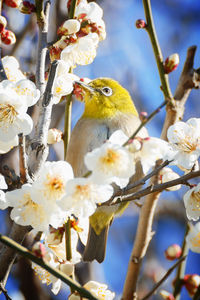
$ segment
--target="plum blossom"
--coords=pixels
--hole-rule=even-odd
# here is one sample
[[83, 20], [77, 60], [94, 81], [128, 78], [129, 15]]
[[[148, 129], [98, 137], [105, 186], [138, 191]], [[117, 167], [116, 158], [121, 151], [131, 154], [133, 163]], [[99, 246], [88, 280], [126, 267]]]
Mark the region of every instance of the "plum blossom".
[[13, 139], [7, 142], [0, 141], [0, 154], [2, 154], [6, 153], [12, 149], [13, 147], [17, 146], [19, 142], [18, 137], [19, 136], [15, 136]]
[[10, 141], [16, 138], [19, 133], [23, 133], [25, 136], [31, 132], [33, 126], [33, 122], [30, 116], [26, 113], [29, 106], [31, 106], [35, 104], [39, 98], [39, 92], [36, 88], [34, 84], [28, 80], [24, 79], [19, 81], [20, 82], [13, 83], [7, 80], [2, 81], [0, 84], [0, 141], [5, 143]]
[[23, 74], [19, 68], [20, 67], [18, 62], [16, 58], [13, 56], [5, 56], [2, 58], [2, 62], [7, 78], [11, 81], [16, 82], [22, 79], [24, 79], [26, 78]]
[[187, 241], [188, 246], [193, 252], [200, 253], [200, 222], [197, 223], [193, 226], [194, 225], [190, 224], [190, 230], [186, 238], [186, 243]]
[[56, 206], [56, 201], [61, 199], [65, 195], [65, 191], [66, 185], [69, 180], [73, 178], [73, 172], [72, 168], [70, 164], [64, 161], [50, 162], [46, 161], [40, 171], [38, 178], [34, 182], [32, 187], [31, 196], [34, 201], [39, 204], [46, 206], [47, 209]]
[[174, 158], [174, 164], [176, 164], [181, 167], [188, 169], [191, 169], [199, 157], [200, 153], [200, 119], [196, 118], [190, 118], [186, 123], [184, 122], [178, 122], [173, 125], [169, 127], [167, 134], [167, 135], [169, 142], [176, 153], [175, 157]]
[[[105, 284], [102, 284], [96, 281], [88, 281], [83, 287], [91, 292], [97, 299], [102, 300], [113, 300], [116, 294], [107, 289], [109, 287]], [[81, 297], [75, 292], [69, 296], [68, 300], [78, 300], [82, 299], [84, 300], [87, 298], [83, 298]]]
[[62, 50], [61, 55], [61, 60], [63, 60], [67, 62], [72, 66], [79, 65], [86, 65], [92, 63], [96, 55], [96, 50], [99, 40], [99, 36], [95, 33], [89, 33], [89, 34], [80, 38], [76, 40], [76, 42], [70, 44]]
[[70, 65], [67, 62], [60, 60], [58, 65], [56, 77], [54, 81], [53, 92], [53, 103], [56, 104], [60, 102], [61, 97], [70, 94], [73, 90], [73, 84], [75, 80], [79, 80], [79, 77], [69, 72]]
[[195, 221], [199, 219], [200, 215], [200, 182], [198, 185], [194, 187], [187, 191], [183, 198], [186, 210], [186, 214], [188, 219], [191, 220]]
[[[38, 265], [34, 263], [32, 263], [32, 268], [43, 284], [49, 285], [53, 284], [52, 285], [51, 291], [56, 295], [59, 291], [61, 287], [61, 280], [57, 278], [51, 274], [49, 272]], [[57, 260], [55, 255], [53, 253], [49, 252], [48, 251], [44, 259], [50, 266], [56, 269], [58, 269], [60, 264]]]
[[108, 141], [104, 143], [101, 147], [97, 148], [90, 152], [86, 154], [84, 160], [86, 165], [88, 169], [92, 171], [91, 179], [97, 183], [110, 183], [114, 182], [115, 183], [122, 188], [126, 186], [129, 182], [129, 178], [135, 173], [135, 165], [131, 154], [126, 148], [121, 146], [123, 142], [127, 141], [127, 137], [123, 133], [122, 131], [118, 131], [112, 135]]
[[[159, 174], [160, 175], [160, 179], [161, 183], [163, 183], [173, 180], [178, 179], [180, 176], [170, 168], [166, 167], [162, 169]], [[175, 191], [180, 189], [181, 187], [180, 183], [179, 185], [169, 187], [165, 190], [170, 191]]]
[[46, 207], [33, 201], [31, 197], [32, 186], [30, 184], [26, 184], [20, 189], [8, 192], [5, 194], [6, 204], [0, 209], [4, 209], [9, 206], [13, 208], [10, 215], [11, 219], [16, 223], [23, 226], [30, 225], [37, 231], [47, 231], [50, 224], [55, 227], [60, 226], [63, 222], [63, 212], [60, 211], [58, 207], [57, 208], [53, 207]]
[[87, 178], [74, 178], [76, 179], [69, 180], [66, 185], [66, 193], [61, 200], [57, 202], [61, 209], [65, 210], [78, 217], [88, 217], [94, 213], [96, 209], [98, 203], [106, 202], [113, 194], [113, 190], [112, 186], [106, 184], [104, 185], [96, 184]]

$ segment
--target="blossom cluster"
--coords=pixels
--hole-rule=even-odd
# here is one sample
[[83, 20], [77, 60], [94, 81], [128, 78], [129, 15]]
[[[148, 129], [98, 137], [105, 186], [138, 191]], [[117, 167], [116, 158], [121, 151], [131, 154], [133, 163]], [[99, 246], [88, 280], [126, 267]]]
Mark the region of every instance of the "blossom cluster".
[[40, 94], [34, 83], [26, 78], [19, 69], [19, 65], [17, 61], [14, 57], [7, 57], [7, 56], [2, 59], [3, 64], [8, 80], [3, 80], [0, 84], [0, 154], [8, 152], [10, 149], [18, 144], [18, 134], [22, 133], [25, 135], [29, 134], [32, 130], [33, 126], [33, 122], [31, 118], [27, 113], [28, 107], [33, 106], [38, 101]]
[[[58, 29], [58, 34], [60, 38], [51, 48], [50, 52], [51, 60], [60, 59], [60, 58], [68, 63], [73, 67], [77, 65], [85, 65], [91, 63], [94, 59], [96, 55], [96, 49], [98, 45], [99, 41], [104, 40], [106, 35], [105, 30], [105, 25], [102, 19], [103, 14], [103, 10], [94, 2], [89, 3], [85, 0], [79, 0], [75, 12], [74, 19], [69, 19], [62, 24]], [[68, 9], [70, 10], [71, 1], [69, 0], [68, 3]]]
[[1, 16], [0, 17], [0, 38], [2, 43], [6, 45], [11, 45], [15, 43], [16, 42], [16, 38], [14, 33], [10, 30], [6, 29], [7, 23], [7, 21], [5, 17]]

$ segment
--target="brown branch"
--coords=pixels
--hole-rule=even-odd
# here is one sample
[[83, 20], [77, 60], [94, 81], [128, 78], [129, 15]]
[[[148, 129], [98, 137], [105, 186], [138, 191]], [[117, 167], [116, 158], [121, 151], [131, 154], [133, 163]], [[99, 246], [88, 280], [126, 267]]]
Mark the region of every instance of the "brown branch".
[[141, 300], [145, 300], [152, 296], [154, 293], [161, 285], [170, 275], [174, 270], [178, 266], [185, 260], [186, 256], [182, 257], [170, 268], [169, 269], [166, 273], [161, 279], [160, 281], [156, 283], [152, 290], [145, 295]]
[[27, 166], [26, 160], [25, 145], [25, 136], [23, 134], [19, 134], [18, 136], [19, 140], [19, 162], [20, 176], [20, 180], [22, 184], [26, 183], [27, 182], [29, 178]]
[[[193, 171], [177, 179], [173, 180], [160, 184], [151, 184], [146, 188], [130, 195], [124, 196], [123, 195], [123, 200], [120, 200], [120, 199], [110, 204], [110, 205], [114, 205], [132, 201], [135, 200], [137, 200], [145, 196], [155, 193], [159, 193], [168, 188], [171, 187], [181, 184], [185, 184], [188, 185], [187, 182], [189, 180], [200, 176], [200, 171], [193, 172]], [[101, 204], [101, 206], [108, 205], [108, 202], [104, 202], [106, 203]]]

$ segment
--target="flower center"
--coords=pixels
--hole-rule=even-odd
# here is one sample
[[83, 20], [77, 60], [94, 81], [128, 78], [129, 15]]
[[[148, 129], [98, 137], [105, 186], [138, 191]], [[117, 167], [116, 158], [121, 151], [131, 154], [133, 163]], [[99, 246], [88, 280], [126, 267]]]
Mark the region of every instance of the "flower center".
[[184, 152], [188, 153], [192, 152], [196, 150], [199, 144], [199, 143], [198, 139], [194, 139], [188, 136], [187, 136], [182, 140], [180, 140], [180, 142], [176, 144], [178, 148]]
[[[64, 193], [64, 184], [62, 178], [58, 177], [50, 177], [46, 183], [46, 186], [47, 188], [45, 192], [46, 195], [49, 199], [52, 198], [60, 199]], [[47, 177], [49, 177], [48, 175]]]
[[77, 196], [80, 195], [83, 197], [88, 197], [89, 195], [90, 190], [89, 185], [76, 185], [76, 188], [75, 193]]
[[108, 149], [105, 156], [101, 157], [101, 162], [105, 165], [113, 165], [119, 158], [119, 154], [112, 150], [113, 149]]
[[1, 123], [6, 123], [13, 124], [15, 120], [18, 113], [17, 112], [13, 106], [9, 104], [0, 104], [0, 125], [1, 127]]
[[197, 235], [190, 240], [192, 245], [194, 246], [192, 247], [200, 247], [200, 231]]

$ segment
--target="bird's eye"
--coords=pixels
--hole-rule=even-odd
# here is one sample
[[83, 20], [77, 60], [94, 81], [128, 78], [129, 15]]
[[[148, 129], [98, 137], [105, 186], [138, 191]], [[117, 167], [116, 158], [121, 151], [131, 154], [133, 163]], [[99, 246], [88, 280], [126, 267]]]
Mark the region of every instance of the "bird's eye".
[[102, 93], [107, 96], [111, 96], [113, 92], [111, 88], [109, 87], [103, 87], [102, 89]]

